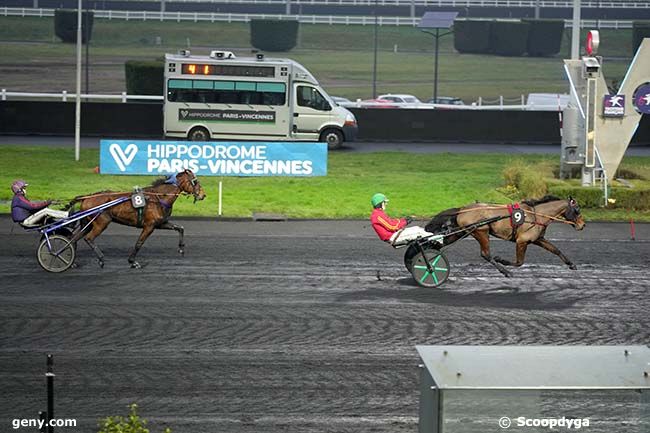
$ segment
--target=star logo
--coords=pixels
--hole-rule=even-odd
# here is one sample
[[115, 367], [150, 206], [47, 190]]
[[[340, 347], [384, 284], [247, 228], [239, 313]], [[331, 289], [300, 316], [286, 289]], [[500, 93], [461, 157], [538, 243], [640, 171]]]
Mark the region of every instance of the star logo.
[[616, 95], [611, 97], [610, 98], [610, 103], [612, 107], [622, 107], [621, 102], [623, 99], [624, 98], [618, 95]]
[[645, 101], [645, 105], [650, 105], [650, 93], [647, 94], [641, 98], [641, 99]]

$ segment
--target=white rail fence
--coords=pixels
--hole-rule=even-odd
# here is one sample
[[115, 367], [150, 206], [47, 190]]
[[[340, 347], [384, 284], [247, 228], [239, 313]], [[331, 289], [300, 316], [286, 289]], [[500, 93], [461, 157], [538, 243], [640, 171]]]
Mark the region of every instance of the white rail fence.
[[[373, 25], [375, 20], [374, 16], [350, 16], [261, 14], [217, 13], [177, 12], [139, 11], [111, 10], [94, 10], [95, 18], [135, 21], [164, 21], [219, 22], [248, 22], [253, 19], [297, 20], [302, 23], [309, 24], [327, 24], [332, 25], [336, 24], [351, 25]], [[2, 7], [0, 11], [0, 16], [41, 17], [53, 17], [55, 9], [41, 8], [16, 8]], [[633, 20], [581, 20], [581, 27], [593, 29], [631, 29]], [[420, 18], [388, 16], [378, 16], [378, 23], [382, 26], [418, 26]], [[571, 27], [571, 20], [565, 20], [565, 27]]]
[[[467, 105], [425, 104], [396, 104], [390, 108], [416, 109], [431, 109], [480, 110], [523, 110], [546, 111], [559, 111], [563, 108], [559, 103], [547, 105], [530, 103], [526, 103], [525, 94], [520, 97], [512, 98], [501, 97], [490, 100], [479, 97], [477, 102]], [[12, 92], [5, 89], [0, 89], [0, 101], [17, 100], [50, 100], [66, 102], [73, 102], [76, 97], [76, 93], [69, 93], [65, 90], [59, 93], [44, 93]], [[97, 101], [117, 101], [123, 103], [136, 100], [141, 101], [163, 101], [163, 96], [147, 95], [129, 95], [125, 92], [118, 94], [80, 94], [81, 98], [86, 101], [92, 100]], [[384, 109], [389, 101], [385, 103], [359, 100], [341, 105], [347, 107]]]
[[[381, 6], [411, 6], [466, 7], [533, 8], [537, 6], [537, 0], [377, 0], [377, 4]], [[581, 8], [643, 9], [650, 9], [650, 2], [644, 1], [606, 1], [591, 0], [593, 1], [582, 1]], [[303, 5], [357, 6], [375, 6], [375, 0], [290, 0], [290, 4]], [[209, 3], [232, 4], [269, 4], [284, 5], [287, 0], [164, 0], [170, 3]], [[538, 6], [542, 8], [573, 8], [573, 0], [541, 0]], [[151, 2], [160, 3], [162, 0], [132, 0], [136, 2]], [[102, 0], [108, 4], [112, 1], [127, 2], [131, 0]]]

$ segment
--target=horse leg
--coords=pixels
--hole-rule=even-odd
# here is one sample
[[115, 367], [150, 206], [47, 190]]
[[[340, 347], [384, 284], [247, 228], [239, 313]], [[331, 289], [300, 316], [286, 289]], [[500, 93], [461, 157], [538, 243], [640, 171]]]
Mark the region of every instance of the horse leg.
[[561, 258], [562, 261], [569, 266], [570, 269], [575, 270], [577, 269], [576, 265], [561, 252], [557, 247], [547, 240], [543, 238], [540, 238], [533, 242], [533, 243], [554, 254]]
[[489, 245], [489, 233], [486, 231], [480, 231], [476, 230], [471, 235], [479, 242], [481, 250], [481, 256], [499, 270], [503, 275], [507, 277], [511, 277], [512, 275], [507, 269], [497, 262], [491, 257]]
[[110, 217], [104, 214], [99, 216], [92, 224], [91, 228], [89, 232], [84, 238], [84, 239], [87, 244], [93, 251], [96, 255], [99, 265], [102, 269], [104, 266], [104, 254], [94, 242], [94, 241], [107, 227], [111, 221]]
[[146, 240], [151, 234], [154, 230], [155, 227], [152, 225], [145, 225], [136, 243], [134, 248], [129, 256], [128, 261], [132, 268], [141, 268], [141, 266], [135, 259], [136, 256], [139, 250], [142, 246]]
[[514, 266], [519, 267], [524, 264], [525, 256], [527, 250], [528, 242], [517, 242], [516, 245], [516, 260], [514, 263], [508, 260], [495, 256], [494, 259], [497, 262], [507, 266]]
[[182, 255], [184, 255], [184, 246], [185, 248], [184, 239], [184, 227], [180, 225], [175, 224], [171, 222], [166, 222], [158, 227], [158, 228], [166, 230], [176, 230], [179, 234], [179, 239], [178, 252]]

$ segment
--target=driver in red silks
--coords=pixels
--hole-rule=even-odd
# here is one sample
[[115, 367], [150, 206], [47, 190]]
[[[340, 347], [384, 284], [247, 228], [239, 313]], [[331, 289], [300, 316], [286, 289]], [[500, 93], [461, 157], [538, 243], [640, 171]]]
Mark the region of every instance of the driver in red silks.
[[389, 242], [393, 245], [403, 244], [418, 238], [432, 236], [433, 234], [428, 232], [419, 226], [405, 227], [413, 221], [410, 217], [399, 219], [394, 219], [389, 217], [385, 212], [385, 208], [388, 200], [384, 194], [378, 193], [371, 198], [371, 203], [373, 207], [373, 211], [371, 215], [372, 226], [375, 231], [381, 240]]

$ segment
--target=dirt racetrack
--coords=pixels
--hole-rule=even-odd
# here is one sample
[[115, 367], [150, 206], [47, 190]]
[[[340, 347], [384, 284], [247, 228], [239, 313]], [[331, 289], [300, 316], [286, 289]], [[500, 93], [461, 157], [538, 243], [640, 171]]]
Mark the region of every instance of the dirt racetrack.
[[[185, 221], [187, 250], [185, 257], [177, 256], [175, 233], [155, 232], [138, 256], [147, 266], [139, 271], [127, 268], [126, 256], [137, 236], [137, 230], [112, 226], [97, 242], [107, 256], [104, 270], [93, 263], [91, 250], [80, 244], [79, 267], [57, 276], [40, 270], [35, 258], [38, 237], [25, 233], [4, 217], [0, 219], [0, 362], [0, 432], [12, 431], [11, 419], [32, 418], [45, 407], [45, 353], [55, 354], [55, 417], [77, 419], [79, 427], [56, 432], [94, 432], [98, 417], [126, 413], [128, 403], [136, 402], [156, 433], [168, 424], [174, 432], [417, 432], [418, 378], [416, 344], [649, 344], [650, 310], [648, 271], [650, 260], [650, 225], [637, 225], [637, 240], [632, 242], [626, 224], [588, 224], [584, 232], [553, 224], [548, 235], [579, 267], [572, 272], [556, 257], [531, 246], [525, 267], [515, 270], [515, 278], [506, 279], [480, 259], [476, 242], [464, 240], [448, 251], [453, 276], [442, 289], [423, 289], [416, 286], [401, 264], [402, 254], [377, 240], [365, 221], [308, 221], [276, 223]], [[504, 257], [514, 256], [513, 245], [495, 241], [494, 250]], [[609, 426], [603, 430], [591, 427], [588, 431], [641, 432], [640, 428]]]

